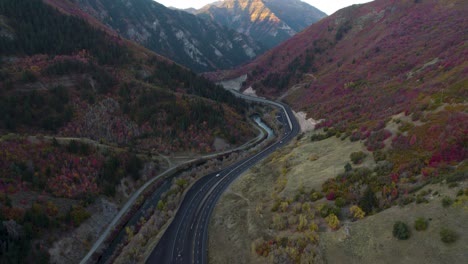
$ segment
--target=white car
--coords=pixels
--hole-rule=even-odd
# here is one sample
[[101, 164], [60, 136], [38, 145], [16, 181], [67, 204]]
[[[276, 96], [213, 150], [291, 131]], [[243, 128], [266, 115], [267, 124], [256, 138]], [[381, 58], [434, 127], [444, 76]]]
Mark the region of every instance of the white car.
[[219, 172], [217, 175], [216, 173], [216, 177], [219, 177], [220, 176]]

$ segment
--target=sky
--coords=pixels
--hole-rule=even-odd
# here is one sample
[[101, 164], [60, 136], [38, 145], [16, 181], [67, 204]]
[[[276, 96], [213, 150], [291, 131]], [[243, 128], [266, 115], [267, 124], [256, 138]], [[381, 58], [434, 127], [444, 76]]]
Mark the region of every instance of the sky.
[[[317, 8], [329, 15], [333, 13], [342, 8], [355, 4], [370, 2], [370, 0], [301, 0]], [[172, 6], [178, 8], [187, 8], [192, 7], [197, 9], [209, 3], [215, 2], [215, 0], [157, 0], [156, 1], [168, 7]]]

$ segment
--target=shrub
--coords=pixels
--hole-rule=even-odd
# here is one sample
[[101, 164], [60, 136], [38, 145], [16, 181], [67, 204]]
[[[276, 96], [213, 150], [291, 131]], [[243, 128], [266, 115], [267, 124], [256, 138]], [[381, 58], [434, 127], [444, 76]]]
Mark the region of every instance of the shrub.
[[335, 202], [335, 206], [342, 208], [343, 207], [346, 205], [346, 200], [344, 198], [340, 197], [336, 198]]
[[446, 208], [452, 205], [453, 201], [450, 197], [447, 196], [443, 198], [442, 201], [442, 205], [445, 209]]
[[383, 161], [386, 160], [387, 156], [386, 158], [386, 153], [380, 150], [376, 150], [378, 151], [373, 152], [373, 157], [375, 162]]
[[310, 196], [311, 201], [316, 201], [322, 198], [323, 198], [323, 197], [322, 193], [318, 192], [312, 192]]
[[378, 206], [378, 201], [373, 190], [369, 187], [368, 186], [359, 202], [359, 205], [366, 214], [368, 214], [372, 212], [373, 208]]
[[428, 223], [425, 218], [419, 217], [421, 218], [416, 219], [414, 224], [414, 228], [418, 231], [423, 231], [427, 229]]
[[410, 236], [410, 231], [408, 227], [404, 222], [398, 221], [394, 223], [393, 230], [393, 236], [400, 240], [407, 240]]
[[341, 214], [341, 209], [338, 207], [334, 206], [329, 209], [329, 214], [333, 214], [337, 216], [338, 218]]
[[322, 218], [323, 218], [327, 217], [330, 213], [330, 206], [329, 208], [328, 204], [324, 204], [320, 209], [319, 207], [319, 212]]
[[458, 238], [458, 236], [456, 232], [450, 229], [444, 228], [440, 231], [440, 233], [441, 241], [445, 243], [454, 243]]
[[78, 206], [72, 206], [71, 209], [68, 214], [69, 218], [72, 222], [73, 226], [77, 227], [81, 225], [82, 221], [83, 222], [91, 216], [92, 215], [83, 208], [84, 207]]
[[274, 229], [278, 230], [282, 230], [286, 228], [286, 222], [284, 218], [279, 214], [275, 214], [273, 217], [273, 223], [272, 225]]
[[349, 210], [353, 219], [357, 220], [358, 219], [363, 219], [365, 217], [365, 213], [359, 206], [355, 205], [353, 205]]
[[325, 218], [325, 220], [330, 228], [334, 230], [337, 230], [339, 228], [340, 224], [340, 222], [337, 216], [333, 214], [331, 214]]
[[21, 73], [21, 81], [24, 83], [29, 83], [37, 81], [38, 78], [37, 77], [35, 73], [30, 70], [26, 70]]
[[359, 152], [355, 152], [351, 153], [350, 158], [354, 165], [355, 164], [360, 164], [367, 155], [367, 154], [363, 153], [365, 152], [360, 151]]
[[347, 163], [346, 163], [345, 167], [344, 165], [345, 172], [348, 172], [352, 170], [352, 168], [351, 164]]

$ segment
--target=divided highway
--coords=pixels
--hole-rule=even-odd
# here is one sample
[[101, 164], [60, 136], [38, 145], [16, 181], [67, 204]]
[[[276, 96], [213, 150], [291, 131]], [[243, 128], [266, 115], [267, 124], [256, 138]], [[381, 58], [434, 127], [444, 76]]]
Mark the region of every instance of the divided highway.
[[146, 262], [148, 264], [162, 264], [189, 263], [202, 264], [207, 263], [207, 245], [209, 221], [213, 210], [217, 202], [221, 195], [230, 184], [243, 173], [251, 167], [274, 152], [275, 150], [291, 141], [300, 131], [299, 126], [291, 110], [286, 104], [275, 102], [260, 98], [247, 96], [236, 92], [232, 92], [238, 96], [245, 99], [272, 105], [279, 108], [281, 111], [279, 121], [283, 123], [285, 130], [278, 141], [259, 152], [219, 171], [208, 175], [197, 181], [187, 193], [173, 221], [168, 228]]

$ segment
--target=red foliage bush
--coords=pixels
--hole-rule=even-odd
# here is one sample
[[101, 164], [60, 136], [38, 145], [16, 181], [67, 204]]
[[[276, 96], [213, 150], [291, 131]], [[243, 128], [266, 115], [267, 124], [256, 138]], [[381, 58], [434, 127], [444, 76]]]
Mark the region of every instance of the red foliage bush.
[[332, 201], [336, 199], [336, 196], [334, 191], [329, 191], [326, 195], [326, 199], [330, 201]]

